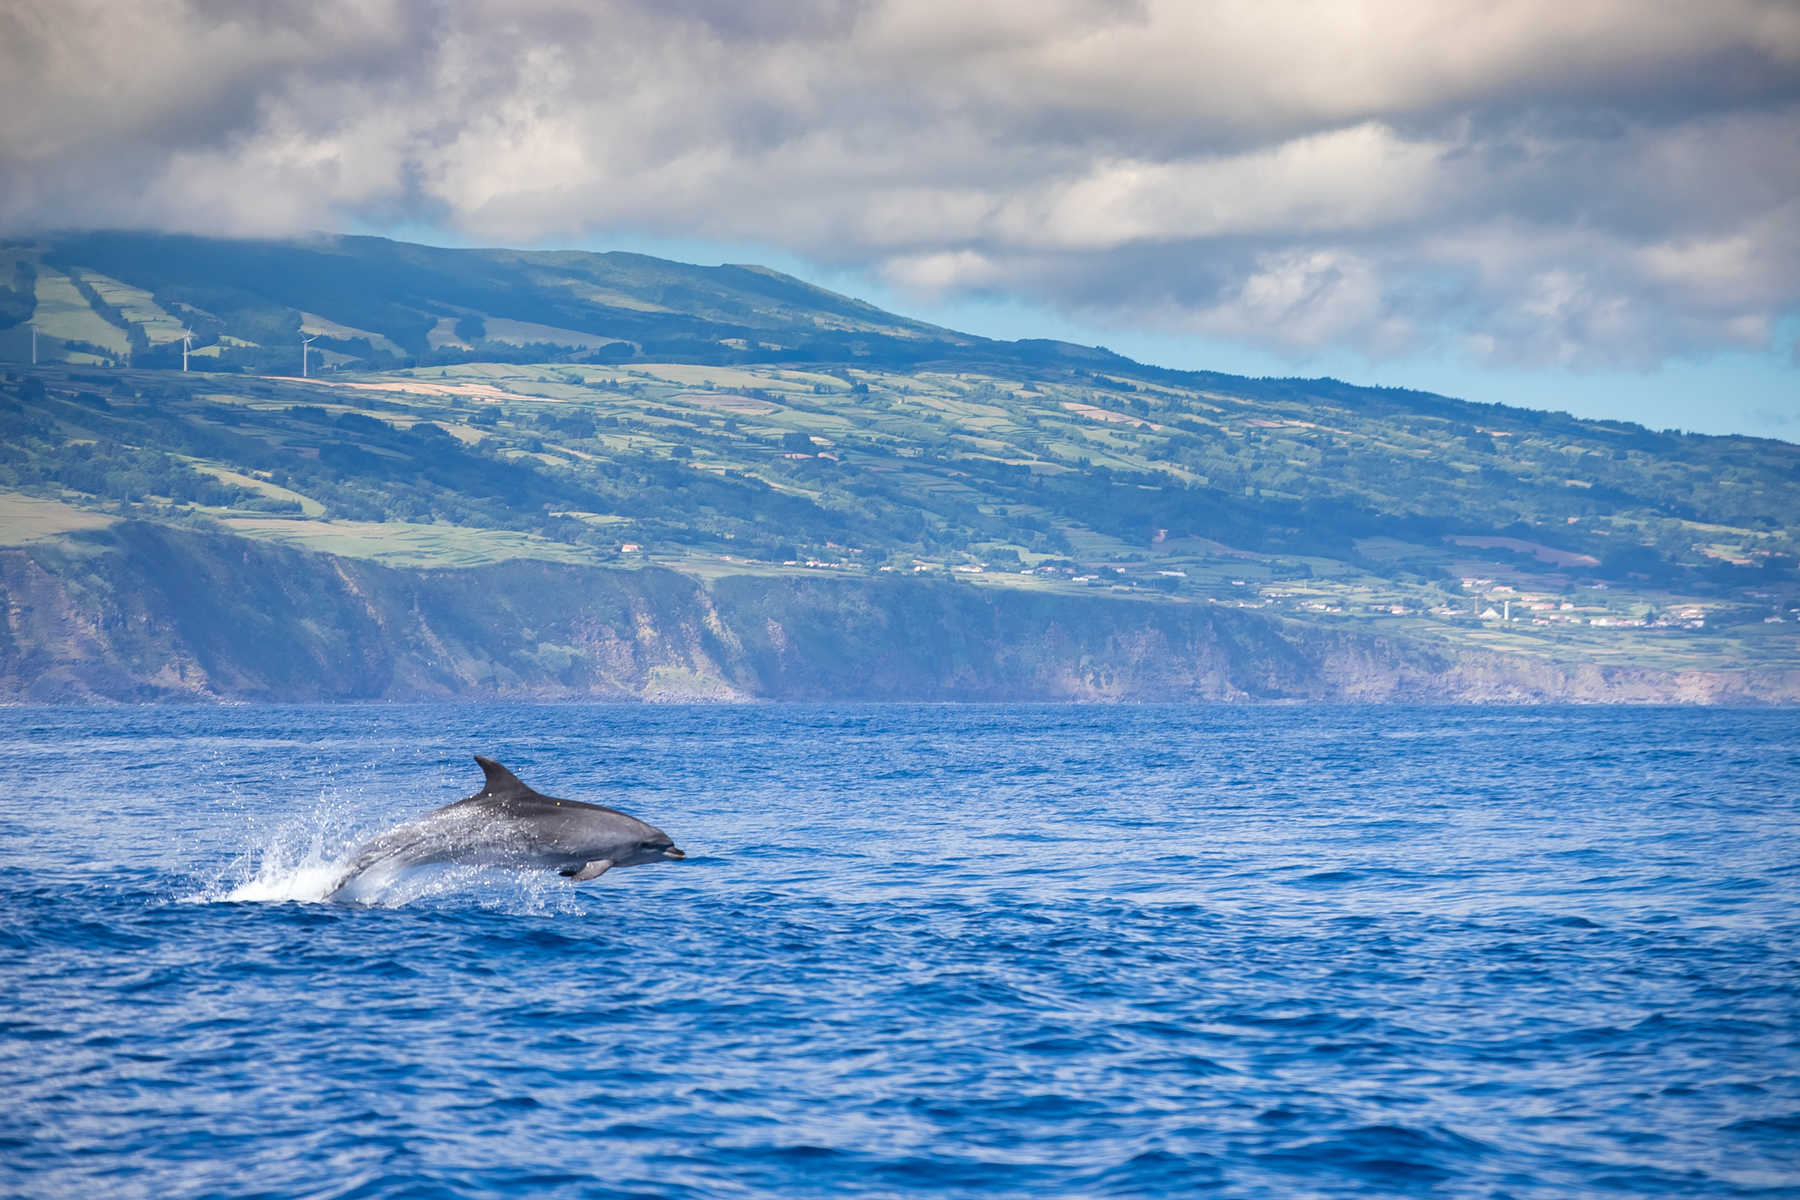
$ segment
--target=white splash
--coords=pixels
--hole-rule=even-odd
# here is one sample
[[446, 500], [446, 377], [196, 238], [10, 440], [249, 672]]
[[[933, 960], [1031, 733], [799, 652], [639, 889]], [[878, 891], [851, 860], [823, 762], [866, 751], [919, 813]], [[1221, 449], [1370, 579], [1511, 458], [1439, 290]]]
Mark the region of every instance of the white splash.
[[248, 902], [253, 903], [320, 902], [341, 878], [356, 840], [350, 835], [343, 806], [330, 796], [322, 796], [312, 811], [292, 817], [276, 828], [251, 833], [252, 844], [191, 900], [198, 902]]
[[341, 876], [344, 868], [342, 861], [321, 862], [309, 862], [288, 866], [265, 863], [253, 878], [220, 895], [206, 897], [227, 902], [320, 902]]

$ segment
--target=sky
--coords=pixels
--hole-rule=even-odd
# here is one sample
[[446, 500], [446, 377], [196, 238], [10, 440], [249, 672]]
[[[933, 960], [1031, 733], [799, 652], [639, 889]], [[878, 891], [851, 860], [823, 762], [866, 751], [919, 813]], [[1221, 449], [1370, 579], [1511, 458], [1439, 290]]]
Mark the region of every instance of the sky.
[[1390, 0], [1386, 3], [1207, 0], [468, 0], [310, 0], [7, 0], [0, 21], [0, 235], [103, 226], [258, 236], [353, 230], [439, 244], [633, 249], [697, 262], [758, 261], [910, 315], [993, 337], [1060, 336], [1164, 365], [1259, 375], [1320, 375], [1707, 432], [1800, 438], [1800, 3], [1795, 0]]

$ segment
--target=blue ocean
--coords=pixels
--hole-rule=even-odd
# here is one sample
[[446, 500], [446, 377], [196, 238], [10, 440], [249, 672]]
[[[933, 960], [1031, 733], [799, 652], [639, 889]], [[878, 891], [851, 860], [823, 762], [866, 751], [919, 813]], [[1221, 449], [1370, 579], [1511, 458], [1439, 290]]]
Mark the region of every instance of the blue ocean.
[[[1706, 710], [865, 706], [371, 707], [0, 709], [0, 1195], [23, 1197], [1348, 1197], [1800, 1196], [1800, 712]], [[573, 884], [552, 874], [440, 865], [402, 875], [364, 905], [318, 900], [357, 840], [481, 788], [473, 753], [493, 755], [543, 792], [617, 806], [669, 831], [690, 857]]]

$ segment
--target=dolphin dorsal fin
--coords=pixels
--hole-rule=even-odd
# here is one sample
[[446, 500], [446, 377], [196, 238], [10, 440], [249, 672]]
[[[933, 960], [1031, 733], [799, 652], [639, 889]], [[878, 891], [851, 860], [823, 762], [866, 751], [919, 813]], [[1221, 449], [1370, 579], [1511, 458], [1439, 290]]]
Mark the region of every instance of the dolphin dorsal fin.
[[485, 786], [481, 795], [500, 798], [535, 795], [534, 790], [522, 782], [508, 769], [496, 761], [481, 755], [474, 755], [475, 760], [485, 773]]

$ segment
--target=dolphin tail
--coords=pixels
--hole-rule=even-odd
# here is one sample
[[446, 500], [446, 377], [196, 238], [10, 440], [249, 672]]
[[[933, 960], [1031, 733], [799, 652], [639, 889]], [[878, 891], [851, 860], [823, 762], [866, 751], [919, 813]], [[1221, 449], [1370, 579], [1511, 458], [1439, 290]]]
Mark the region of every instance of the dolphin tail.
[[362, 876], [380, 860], [368, 861], [360, 859], [353, 863], [343, 872], [321, 898], [327, 901], [336, 901], [347, 888]]
[[367, 843], [360, 848], [324, 896], [324, 900], [338, 900], [342, 893], [363, 877], [378, 872], [384, 867], [391, 869], [404, 865], [403, 846], [399, 845], [396, 836], [404, 830], [403, 826]]

